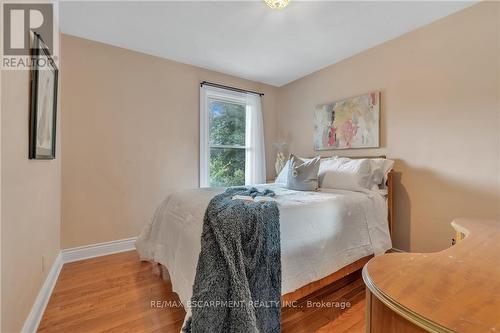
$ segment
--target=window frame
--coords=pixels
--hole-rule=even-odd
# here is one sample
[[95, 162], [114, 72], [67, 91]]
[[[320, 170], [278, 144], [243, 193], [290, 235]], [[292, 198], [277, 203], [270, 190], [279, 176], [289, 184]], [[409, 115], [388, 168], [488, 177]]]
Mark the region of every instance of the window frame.
[[[205, 86], [201, 86], [200, 91], [200, 152], [199, 187], [210, 187], [210, 172], [209, 168], [210, 156], [210, 148], [229, 149], [243, 149], [245, 152], [245, 163], [247, 158], [249, 147], [247, 140], [245, 140], [245, 145], [212, 145], [209, 138], [210, 130], [210, 108], [209, 110], [210, 100], [214, 100], [241, 105], [245, 107], [245, 116], [248, 121], [248, 106], [246, 94], [232, 91], [227, 89]], [[245, 137], [247, 137], [247, 132], [249, 129], [247, 122], [245, 125]]]

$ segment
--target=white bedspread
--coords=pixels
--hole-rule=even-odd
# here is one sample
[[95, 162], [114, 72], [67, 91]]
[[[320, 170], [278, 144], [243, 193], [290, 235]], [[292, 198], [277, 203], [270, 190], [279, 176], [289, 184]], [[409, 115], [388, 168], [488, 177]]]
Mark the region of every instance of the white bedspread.
[[[318, 280], [365, 256], [381, 254], [392, 247], [387, 222], [387, 206], [385, 198], [376, 192], [369, 191], [365, 193], [340, 190], [321, 190], [317, 192], [307, 192], [288, 190], [276, 184], [255, 186], [260, 189], [269, 188], [276, 192], [276, 198], [280, 212], [282, 271], [282, 293], [286, 294], [314, 281]], [[206, 189], [180, 191], [171, 195], [160, 206], [151, 222], [146, 225], [137, 241], [136, 246], [141, 258], [160, 263], [168, 268], [173, 288], [184, 304], [190, 299], [201, 245], [200, 240], [202, 230], [204, 213], [210, 199], [224, 189]]]

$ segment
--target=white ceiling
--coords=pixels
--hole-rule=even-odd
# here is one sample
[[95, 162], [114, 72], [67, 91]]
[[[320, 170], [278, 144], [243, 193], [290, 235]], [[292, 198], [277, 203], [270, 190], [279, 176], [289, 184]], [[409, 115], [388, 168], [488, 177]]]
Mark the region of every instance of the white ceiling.
[[409, 2], [405, 1], [389, 2], [366, 2], [300, 1], [292, 0], [286, 9], [279, 11], [268, 8], [263, 1], [147, 2], [60, 2], [60, 24], [61, 32], [186, 63], [252, 80], [280, 86], [438, 19], [471, 5], [474, 2]]

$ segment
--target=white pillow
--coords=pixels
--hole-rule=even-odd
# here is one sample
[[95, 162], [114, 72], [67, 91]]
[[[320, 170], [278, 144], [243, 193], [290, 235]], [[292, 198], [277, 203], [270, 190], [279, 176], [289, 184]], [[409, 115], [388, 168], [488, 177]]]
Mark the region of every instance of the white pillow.
[[[289, 158], [283, 168], [280, 172], [275, 180], [275, 183], [283, 184], [287, 184], [287, 180], [289, 167], [289, 162], [290, 158]], [[308, 162], [312, 160], [313, 159], [298, 157], [300, 159], [306, 162]]]
[[358, 191], [372, 188], [371, 166], [368, 159], [354, 159], [338, 157], [322, 161], [319, 171], [319, 183], [321, 187], [325, 188], [351, 190], [352, 191]]
[[287, 179], [289, 167], [289, 158], [275, 180], [275, 183], [284, 184], [288, 183], [287, 182]]
[[318, 187], [318, 172], [320, 164], [320, 155], [315, 158], [307, 161], [298, 158], [291, 153], [289, 160], [289, 164], [286, 187], [293, 190], [302, 191], [316, 191]]
[[380, 185], [385, 188], [385, 182], [387, 178], [387, 175], [394, 165], [394, 161], [389, 159], [379, 158], [372, 158], [374, 159], [369, 159], [371, 167], [371, 172], [372, 176], [371, 180], [372, 184], [371, 185], [372, 189], [378, 189]]

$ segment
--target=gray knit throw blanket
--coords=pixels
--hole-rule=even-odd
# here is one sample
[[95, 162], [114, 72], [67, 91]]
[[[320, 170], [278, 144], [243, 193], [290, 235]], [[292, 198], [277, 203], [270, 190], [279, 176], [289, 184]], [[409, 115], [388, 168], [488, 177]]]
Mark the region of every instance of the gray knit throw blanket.
[[262, 196], [274, 196], [274, 192], [267, 190], [261, 193], [255, 188], [230, 188], [213, 198], [206, 209], [201, 240], [201, 251], [199, 256], [191, 303], [192, 317], [188, 319], [183, 331], [187, 333], [207, 332], [212, 333], [269, 333], [280, 332], [281, 326], [280, 318], [281, 312], [281, 263], [279, 211], [276, 202], [271, 201], [258, 203], [232, 199], [233, 195]]

